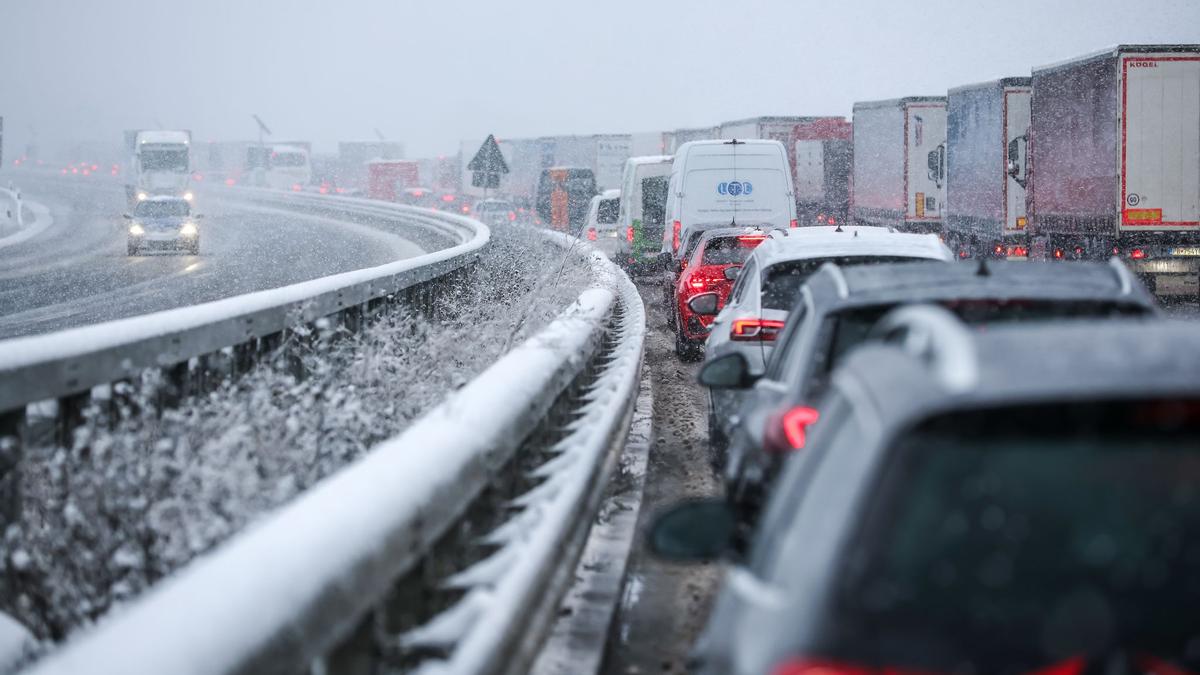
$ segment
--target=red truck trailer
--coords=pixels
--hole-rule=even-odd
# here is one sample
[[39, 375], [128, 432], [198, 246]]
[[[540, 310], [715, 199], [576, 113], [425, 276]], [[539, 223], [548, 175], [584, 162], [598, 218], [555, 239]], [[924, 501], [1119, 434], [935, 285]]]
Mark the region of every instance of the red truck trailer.
[[397, 201], [397, 195], [406, 188], [418, 186], [418, 162], [410, 160], [389, 160], [379, 159], [367, 162], [368, 174], [368, 198], [388, 201]]
[[789, 139], [785, 141], [793, 174], [798, 219], [801, 226], [808, 225], [839, 224], [847, 221], [849, 215], [851, 174], [853, 165], [852, 124], [841, 117], [815, 117], [804, 119], [792, 127]]
[[1029, 77], [1016, 77], [956, 88], [949, 91], [948, 104], [946, 161], [947, 167], [945, 233], [946, 243], [962, 257], [1026, 258], [1028, 251], [1025, 177], [1023, 170], [1030, 119], [1031, 82]]
[[1103, 259], [1117, 254], [1160, 296], [1200, 295], [1200, 45], [1125, 45], [1033, 71], [1028, 196], [1031, 259]]

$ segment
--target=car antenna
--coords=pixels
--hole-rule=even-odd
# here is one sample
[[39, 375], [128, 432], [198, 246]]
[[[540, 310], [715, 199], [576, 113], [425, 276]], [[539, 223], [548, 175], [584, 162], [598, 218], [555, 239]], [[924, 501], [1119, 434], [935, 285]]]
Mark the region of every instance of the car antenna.
[[976, 271], [976, 276], [983, 277], [987, 277], [992, 275], [987, 265], [985, 257], [981, 257], [979, 261], [979, 265]]

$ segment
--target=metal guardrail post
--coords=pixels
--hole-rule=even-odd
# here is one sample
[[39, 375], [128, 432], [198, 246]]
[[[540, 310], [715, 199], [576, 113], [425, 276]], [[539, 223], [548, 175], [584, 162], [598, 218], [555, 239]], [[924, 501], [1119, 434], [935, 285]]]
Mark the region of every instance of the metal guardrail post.
[[58, 408], [55, 427], [55, 442], [64, 447], [70, 448], [73, 443], [73, 433], [84, 421], [83, 411], [91, 400], [90, 392], [83, 392], [62, 397], [57, 400]]
[[18, 521], [21, 513], [21, 477], [20, 464], [23, 454], [22, 431], [25, 415], [24, 409], [0, 413], [0, 532], [10, 524]]

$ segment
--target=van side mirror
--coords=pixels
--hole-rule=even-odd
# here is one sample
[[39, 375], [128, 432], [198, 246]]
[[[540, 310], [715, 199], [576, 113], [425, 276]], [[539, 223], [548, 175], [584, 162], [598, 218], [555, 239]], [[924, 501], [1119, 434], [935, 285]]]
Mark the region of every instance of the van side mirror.
[[647, 533], [648, 548], [654, 555], [671, 561], [694, 562], [712, 561], [733, 550], [737, 530], [735, 515], [724, 498], [713, 498], [690, 500], [675, 504], [654, 518]]
[[672, 255], [668, 252], [661, 252], [658, 257], [658, 261], [666, 271], [673, 271]]
[[752, 386], [758, 378], [750, 372], [750, 366], [745, 356], [738, 352], [731, 352], [706, 362], [698, 374], [698, 381], [704, 386], [715, 389], [746, 389]]

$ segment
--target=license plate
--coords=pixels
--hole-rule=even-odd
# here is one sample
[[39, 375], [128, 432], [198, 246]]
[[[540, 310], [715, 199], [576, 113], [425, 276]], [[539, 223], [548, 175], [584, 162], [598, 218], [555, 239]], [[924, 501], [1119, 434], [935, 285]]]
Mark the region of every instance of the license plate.
[[1169, 255], [1183, 257], [1200, 257], [1200, 246], [1187, 246], [1185, 247], [1172, 247], [1168, 249]]

